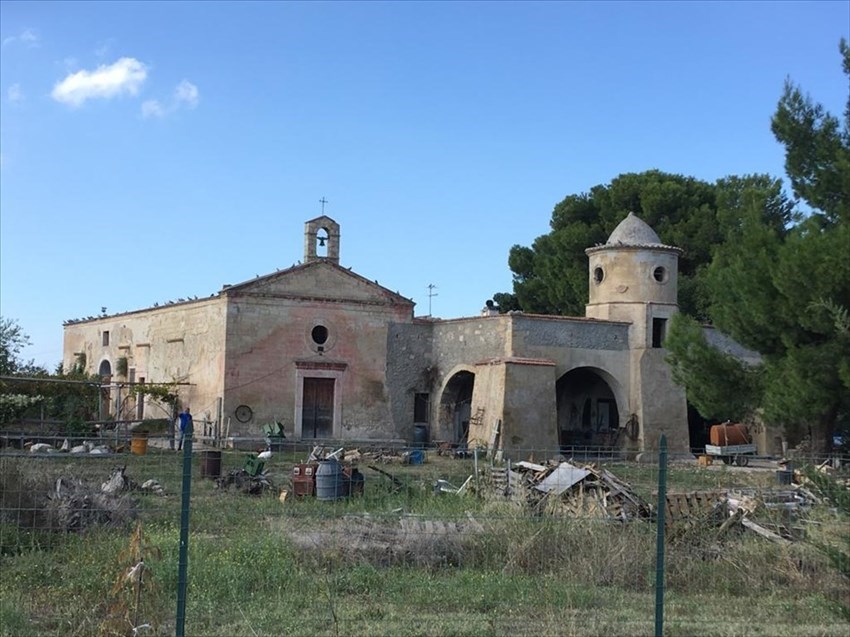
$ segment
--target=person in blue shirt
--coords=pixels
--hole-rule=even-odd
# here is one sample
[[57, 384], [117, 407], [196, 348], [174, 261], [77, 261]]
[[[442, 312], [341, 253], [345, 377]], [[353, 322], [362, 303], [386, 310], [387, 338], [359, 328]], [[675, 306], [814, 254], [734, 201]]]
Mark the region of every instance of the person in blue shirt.
[[191, 431], [192, 425], [192, 416], [190, 412], [190, 408], [187, 406], [184, 411], [179, 414], [179, 425], [180, 435], [177, 449], [178, 451], [182, 449], [184, 439], [186, 435], [187, 431]]

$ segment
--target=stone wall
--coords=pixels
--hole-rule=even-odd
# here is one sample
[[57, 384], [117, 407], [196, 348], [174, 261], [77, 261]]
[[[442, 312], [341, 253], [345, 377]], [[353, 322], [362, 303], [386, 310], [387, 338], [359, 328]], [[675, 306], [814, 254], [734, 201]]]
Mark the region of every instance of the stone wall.
[[[129, 370], [133, 370], [136, 383], [143, 378], [146, 383], [188, 382], [178, 388], [182, 405], [189, 405], [199, 419], [209, 412], [211, 419], [216, 418], [217, 399], [222, 391], [221, 381], [224, 364], [225, 301], [220, 296], [142, 311], [104, 317], [81, 323], [67, 324], [64, 331], [63, 364], [67, 370], [74, 365], [78, 353], [85, 353], [86, 371], [91, 374], [98, 373], [103, 360], [109, 362], [113, 382], [129, 381], [129, 377], [122, 378], [116, 374], [119, 359], [126, 357]], [[148, 418], [161, 418], [169, 415], [156, 403], [147, 401], [143, 415]], [[109, 332], [108, 345], [104, 345], [104, 332]], [[127, 391], [114, 389], [112, 399], [118, 398], [117, 391]]]
[[428, 393], [430, 398], [429, 414], [437, 414], [436, 392], [434, 381], [436, 374], [433, 352], [433, 323], [418, 321], [414, 323], [393, 323], [388, 326], [387, 339], [386, 383], [394, 434], [405, 440], [412, 441], [414, 434], [414, 398], [416, 393]]

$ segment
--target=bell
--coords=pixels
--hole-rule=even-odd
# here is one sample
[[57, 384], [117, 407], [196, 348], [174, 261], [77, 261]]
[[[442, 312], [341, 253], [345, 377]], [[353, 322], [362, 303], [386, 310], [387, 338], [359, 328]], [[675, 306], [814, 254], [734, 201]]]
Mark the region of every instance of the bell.
[[325, 247], [325, 245], [326, 237], [321, 236], [319, 237], [318, 238], [320, 247]]

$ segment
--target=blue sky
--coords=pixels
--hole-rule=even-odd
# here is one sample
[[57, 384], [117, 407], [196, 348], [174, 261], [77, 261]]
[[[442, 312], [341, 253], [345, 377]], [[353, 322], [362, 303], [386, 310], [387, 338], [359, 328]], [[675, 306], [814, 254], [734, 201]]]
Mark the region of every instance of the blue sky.
[[850, 2], [532, 2], [138, 3], [0, 2], [0, 315], [17, 320], [34, 342], [24, 355], [52, 368], [61, 358], [62, 320], [139, 309], [180, 297], [207, 296], [223, 286], [294, 265], [303, 255], [303, 222], [321, 214], [320, 197], [328, 198], [326, 212], [341, 225], [341, 264], [417, 301], [417, 314], [428, 314], [427, 284], [437, 285], [432, 314], [446, 318], [475, 315], [494, 292], [511, 290], [508, 250], [547, 232], [552, 208], [568, 194], [583, 192], [624, 172], [656, 168], [712, 181], [725, 175], [764, 172], [783, 177], [783, 152], [770, 133], [769, 122], [788, 76], [837, 115], [842, 113], [849, 88], [840, 67], [838, 39], [850, 36]]

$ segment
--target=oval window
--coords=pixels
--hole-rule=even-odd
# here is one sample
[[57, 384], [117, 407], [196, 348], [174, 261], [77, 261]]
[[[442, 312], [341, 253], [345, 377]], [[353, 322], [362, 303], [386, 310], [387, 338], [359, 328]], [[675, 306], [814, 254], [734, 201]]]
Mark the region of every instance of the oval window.
[[604, 270], [600, 267], [596, 267], [593, 274], [594, 282], [598, 284], [602, 282], [604, 278]]
[[324, 345], [328, 338], [328, 331], [326, 327], [322, 325], [317, 325], [312, 329], [311, 333], [311, 337], [314, 342], [318, 345]]
[[653, 271], [653, 277], [657, 282], [662, 283], [667, 280], [667, 269], [661, 266], [657, 266]]

